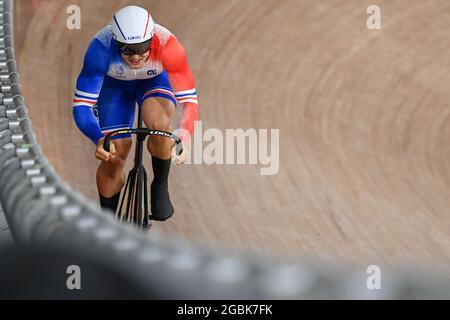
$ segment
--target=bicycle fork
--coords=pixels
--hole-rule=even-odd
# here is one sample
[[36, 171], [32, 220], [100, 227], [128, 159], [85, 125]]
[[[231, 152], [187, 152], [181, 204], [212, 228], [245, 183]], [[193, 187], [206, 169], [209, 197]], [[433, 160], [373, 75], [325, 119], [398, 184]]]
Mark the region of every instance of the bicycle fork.
[[[143, 154], [143, 143], [147, 135], [143, 134], [137, 134], [136, 155], [134, 167], [129, 174], [126, 182], [119, 209], [116, 214], [116, 218], [122, 222], [124, 218], [128, 223], [139, 225], [141, 229], [152, 227], [149, 218], [148, 197], [147, 174], [142, 162]], [[125, 216], [122, 214], [122, 210], [125, 198], [127, 198], [127, 206]]]

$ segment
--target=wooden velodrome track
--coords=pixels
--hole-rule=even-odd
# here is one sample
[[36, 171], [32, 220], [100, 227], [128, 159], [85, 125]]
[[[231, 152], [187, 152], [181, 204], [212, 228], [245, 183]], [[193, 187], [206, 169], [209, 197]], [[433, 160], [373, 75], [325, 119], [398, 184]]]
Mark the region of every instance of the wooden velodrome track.
[[[285, 255], [303, 256], [312, 261], [324, 263], [337, 259], [359, 264], [388, 264], [409, 263], [433, 267], [449, 267], [450, 260], [450, 3], [442, 0], [411, 1], [403, 0], [380, 0], [383, 28], [377, 32], [366, 29], [366, 9], [373, 1], [349, 0], [283, 0], [219, 0], [128, 1], [124, 0], [82, 1], [43, 1], [15, 0], [16, 54], [26, 101], [37, 137], [45, 153], [62, 177], [96, 202], [95, 174], [98, 163], [94, 158], [94, 147], [77, 129], [72, 119], [71, 98], [87, 45], [94, 34], [107, 23], [117, 9], [131, 3], [146, 6], [158, 22], [171, 30], [186, 47], [192, 69], [196, 76], [201, 105], [201, 116], [205, 128], [280, 128], [280, 170], [276, 176], [261, 176], [258, 165], [191, 165], [172, 169], [170, 185], [176, 212], [172, 221], [155, 224], [155, 230], [199, 241], [220, 243], [237, 248], [266, 249]], [[65, 26], [67, 17], [66, 9], [71, 3], [81, 6], [82, 30], [69, 31]]]

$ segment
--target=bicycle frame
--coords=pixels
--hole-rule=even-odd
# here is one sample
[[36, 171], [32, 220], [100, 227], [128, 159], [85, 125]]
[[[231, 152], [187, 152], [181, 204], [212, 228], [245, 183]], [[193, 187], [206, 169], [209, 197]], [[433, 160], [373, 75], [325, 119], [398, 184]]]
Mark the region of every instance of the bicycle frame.
[[[182, 154], [182, 148], [181, 139], [173, 133], [157, 130], [142, 128], [142, 119], [139, 111], [138, 120], [138, 128], [122, 129], [110, 132], [105, 137], [103, 145], [105, 151], [109, 152], [111, 138], [120, 134], [134, 134], [137, 136], [135, 156], [133, 169], [129, 172], [123, 192], [119, 201], [120, 205], [116, 213], [116, 219], [121, 222], [125, 219], [129, 223], [139, 226], [141, 231], [143, 228], [150, 229], [151, 225], [148, 204], [147, 174], [143, 164], [143, 143], [149, 135], [166, 137], [172, 140], [176, 143], [176, 150], [177, 154]], [[121, 212], [126, 198], [127, 198], [126, 211]]]

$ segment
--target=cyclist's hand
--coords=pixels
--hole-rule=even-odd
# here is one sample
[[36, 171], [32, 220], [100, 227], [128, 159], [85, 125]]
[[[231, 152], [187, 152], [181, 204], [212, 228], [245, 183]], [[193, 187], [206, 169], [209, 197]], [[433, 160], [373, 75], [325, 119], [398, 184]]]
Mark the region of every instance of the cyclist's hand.
[[110, 152], [107, 152], [103, 147], [104, 138], [103, 138], [99, 140], [96, 151], [95, 156], [98, 160], [105, 161], [107, 162], [115, 158], [116, 154], [116, 150], [113, 141], [110, 141]]
[[181, 143], [181, 148], [183, 149], [181, 153], [181, 154], [178, 155], [176, 149], [177, 151], [177, 145], [176, 143], [172, 146], [171, 151], [171, 156], [172, 162], [173, 162], [178, 166], [182, 165], [187, 162], [187, 161], [189, 157], [189, 152], [184, 142], [182, 140]]

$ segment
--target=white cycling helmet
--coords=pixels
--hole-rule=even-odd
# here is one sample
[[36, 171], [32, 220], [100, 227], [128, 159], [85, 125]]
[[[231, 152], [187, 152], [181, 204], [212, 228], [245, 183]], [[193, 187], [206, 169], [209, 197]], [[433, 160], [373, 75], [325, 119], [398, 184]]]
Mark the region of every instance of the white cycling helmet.
[[153, 37], [155, 24], [149, 12], [143, 8], [136, 6], [128, 6], [117, 11], [113, 17], [112, 26], [112, 32], [120, 50], [125, 54], [140, 54], [149, 48]]

